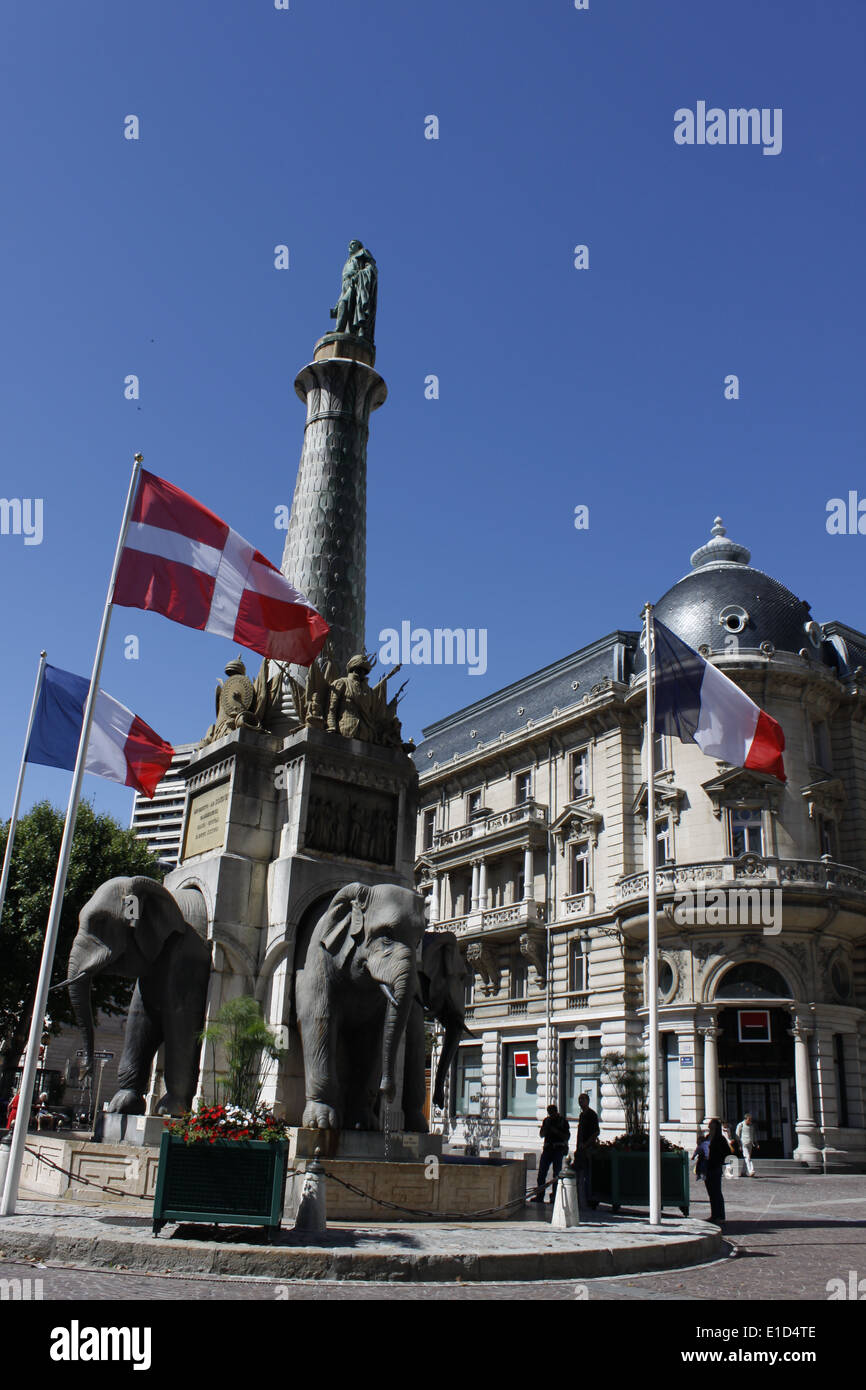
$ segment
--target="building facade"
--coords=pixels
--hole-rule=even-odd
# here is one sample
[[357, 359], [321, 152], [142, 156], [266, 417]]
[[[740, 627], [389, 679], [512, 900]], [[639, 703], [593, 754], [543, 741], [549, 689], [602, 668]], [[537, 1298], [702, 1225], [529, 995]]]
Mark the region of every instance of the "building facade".
[[139, 792], [135, 794], [130, 828], [144, 841], [166, 871], [176, 868], [181, 856], [181, 840], [186, 802], [187, 788], [184, 772], [198, 746], [195, 742], [176, 745], [170, 767], [158, 785], [153, 798], [149, 800]]
[[[728, 539], [718, 520], [711, 540], [692, 555], [691, 570], [655, 605], [655, 616], [742, 687], [785, 730], [787, 782], [728, 766], [673, 738], [655, 735], [656, 798], [650, 821], [657, 845], [661, 1107], [662, 1134], [692, 1148], [697, 1128], [714, 1114], [735, 1124], [749, 1111], [758, 1123], [761, 1157], [795, 1158], [811, 1165], [866, 1165], [866, 764], [866, 637], [838, 622], [814, 622], [807, 603], [750, 564], [750, 551]], [[550, 1102], [576, 1120], [579, 1094], [587, 1091], [608, 1139], [624, 1131], [624, 1110], [603, 1058], [647, 1049], [647, 824], [644, 660], [637, 631], [618, 631], [426, 729], [416, 755], [421, 787], [415, 880], [430, 899], [430, 922], [457, 935], [472, 974], [467, 989], [467, 1037], [452, 1071], [445, 1111], [433, 1119], [459, 1143], [472, 1115], [497, 1124], [503, 1149], [539, 1148], [538, 1127]]]

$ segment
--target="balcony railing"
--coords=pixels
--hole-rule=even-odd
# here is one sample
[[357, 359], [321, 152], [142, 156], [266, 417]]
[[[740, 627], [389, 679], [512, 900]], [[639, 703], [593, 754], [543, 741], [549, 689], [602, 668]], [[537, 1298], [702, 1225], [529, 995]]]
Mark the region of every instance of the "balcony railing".
[[[666, 865], [655, 872], [657, 893], [670, 894], [701, 887], [715, 888], [746, 883], [783, 887], [811, 886], [819, 888], [845, 889], [866, 895], [866, 872], [828, 860], [799, 860], [768, 858], [748, 854], [736, 858], [681, 865]], [[617, 884], [618, 901], [625, 902], [647, 896], [650, 876], [645, 872], [624, 876]]]
[[548, 813], [547, 807], [533, 801], [528, 801], [503, 812], [491, 812], [483, 816], [478, 816], [468, 823], [450, 830], [435, 832], [432, 847], [434, 852], [479, 841], [503, 831], [516, 830], [533, 825], [546, 826]]
[[452, 919], [443, 919], [436, 924], [437, 929], [451, 931], [460, 936], [485, 934], [495, 938], [507, 939], [531, 926], [536, 926], [546, 921], [546, 903], [528, 899], [507, 906], [475, 911]]
[[567, 895], [562, 899], [563, 913], [564, 918], [590, 916], [594, 910], [594, 894], [591, 890], [582, 893]]

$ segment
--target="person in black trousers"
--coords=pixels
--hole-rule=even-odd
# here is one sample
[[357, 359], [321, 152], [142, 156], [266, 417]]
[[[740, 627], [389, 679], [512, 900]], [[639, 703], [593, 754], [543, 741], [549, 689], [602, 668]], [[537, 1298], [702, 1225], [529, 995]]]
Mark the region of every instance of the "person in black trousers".
[[538, 1172], [538, 1184], [534, 1201], [544, 1203], [544, 1185], [549, 1169], [553, 1169], [554, 1180], [551, 1190], [550, 1202], [554, 1202], [558, 1177], [567, 1152], [570, 1135], [570, 1127], [566, 1118], [559, 1113], [556, 1105], [548, 1105], [547, 1115], [540, 1128], [543, 1145]]
[[711, 1206], [710, 1221], [724, 1229], [726, 1216], [724, 1199], [722, 1193], [722, 1182], [725, 1162], [732, 1151], [731, 1146], [723, 1134], [720, 1121], [714, 1117], [709, 1123], [707, 1137], [699, 1147], [703, 1170], [702, 1174]]

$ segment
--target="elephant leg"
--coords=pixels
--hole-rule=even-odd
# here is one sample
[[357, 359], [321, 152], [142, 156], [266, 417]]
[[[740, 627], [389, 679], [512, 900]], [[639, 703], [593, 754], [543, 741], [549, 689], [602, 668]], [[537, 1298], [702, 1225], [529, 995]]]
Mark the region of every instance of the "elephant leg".
[[424, 1112], [424, 1103], [426, 1091], [425, 1074], [425, 1043], [424, 1014], [421, 1005], [416, 1000], [412, 1006], [406, 1028], [403, 1094], [404, 1123], [406, 1132], [426, 1133], [429, 1127]]
[[341, 1122], [336, 1061], [335, 1030], [336, 1018], [320, 1014], [307, 1016], [302, 1012], [299, 1019], [304, 1055], [306, 1102], [302, 1120], [302, 1126], [325, 1129], [339, 1129]]
[[108, 1110], [113, 1113], [143, 1114], [145, 1110], [145, 1097], [153, 1059], [162, 1041], [162, 1024], [158, 1016], [148, 1008], [142, 997], [139, 983], [137, 983], [132, 998], [125, 1035], [124, 1049], [118, 1069], [119, 1088], [108, 1105]]
[[178, 1115], [188, 1112], [191, 1108], [197, 1084], [200, 1055], [199, 1028], [189, 1027], [189, 1018], [174, 1011], [164, 1016], [165, 1043], [164, 1056], [164, 1079], [166, 1090], [156, 1107], [156, 1114]]

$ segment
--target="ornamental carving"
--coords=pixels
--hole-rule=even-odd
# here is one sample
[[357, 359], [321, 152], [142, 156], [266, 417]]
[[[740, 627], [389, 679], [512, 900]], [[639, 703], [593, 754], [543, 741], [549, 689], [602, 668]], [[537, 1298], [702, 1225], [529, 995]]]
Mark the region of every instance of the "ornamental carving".
[[500, 972], [497, 954], [486, 941], [473, 941], [466, 946], [466, 960], [468, 965], [482, 981], [484, 995], [491, 995], [499, 992], [500, 984]]
[[546, 984], [546, 969], [547, 941], [545, 932], [536, 928], [522, 933], [519, 938], [519, 951], [535, 968], [538, 984], [543, 988]]

